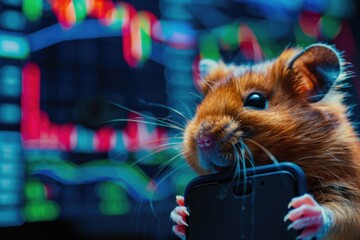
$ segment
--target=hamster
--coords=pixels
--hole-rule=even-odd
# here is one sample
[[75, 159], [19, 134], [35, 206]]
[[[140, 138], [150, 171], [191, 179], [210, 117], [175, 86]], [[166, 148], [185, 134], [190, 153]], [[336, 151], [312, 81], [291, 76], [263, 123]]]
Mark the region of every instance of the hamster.
[[[343, 102], [345, 94], [340, 91], [344, 80], [348, 78], [347, 66], [336, 49], [325, 44], [313, 44], [304, 49], [294, 48], [286, 49], [275, 59], [254, 65], [237, 66], [206, 59], [200, 61], [199, 68], [202, 79], [201, 90], [205, 97], [198, 106], [194, 118], [188, 122], [184, 133], [183, 152], [188, 164], [200, 175], [222, 172], [245, 166], [271, 164], [275, 160], [292, 162], [300, 166], [306, 175], [309, 194], [293, 199], [288, 205], [294, 208], [284, 217], [292, 222], [289, 227], [301, 231], [298, 239], [360, 239], [360, 146], [358, 137], [348, 118], [348, 108]], [[171, 213], [171, 218], [177, 224], [172, 228], [177, 235], [185, 236], [187, 212], [183, 197], [177, 196], [178, 206]], [[244, 160], [239, 157], [242, 148], [247, 156]]]

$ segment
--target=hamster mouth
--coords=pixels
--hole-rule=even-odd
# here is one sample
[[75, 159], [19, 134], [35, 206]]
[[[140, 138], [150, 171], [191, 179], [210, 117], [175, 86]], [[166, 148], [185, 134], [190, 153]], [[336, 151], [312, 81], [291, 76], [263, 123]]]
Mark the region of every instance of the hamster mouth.
[[231, 116], [223, 116], [219, 117], [209, 117], [201, 121], [201, 122], [194, 126], [196, 130], [194, 136], [193, 134], [192, 142], [196, 147], [199, 162], [201, 167], [213, 173], [222, 173], [227, 172], [234, 168], [239, 159], [236, 156], [240, 154], [239, 149], [242, 145], [243, 138], [247, 138], [254, 133], [253, 128], [246, 125], [242, 125]]
[[215, 173], [222, 173], [227, 172], [233, 167], [232, 165], [224, 166], [219, 166], [213, 163], [209, 164], [211, 165], [211, 167]]
[[227, 172], [230, 168], [230, 166], [226, 167], [220, 167], [212, 164], [212, 168], [214, 169], [215, 173], [222, 173]]

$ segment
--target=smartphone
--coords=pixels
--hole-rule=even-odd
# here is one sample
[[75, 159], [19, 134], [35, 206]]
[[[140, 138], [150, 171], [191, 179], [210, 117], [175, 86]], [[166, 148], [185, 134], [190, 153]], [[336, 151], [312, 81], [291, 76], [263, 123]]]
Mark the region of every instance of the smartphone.
[[261, 166], [247, 169], [240, 174], [237, 175], [233, 172], [222, 174], [215, 174], [198, 177], [191, 181], [187, 186], [185, 193], [185, 204], [190, 214], [187, 220], [189, 226], [186, 233], [186, 239], [191, 240], [211, 240], [250, 239], [254, 240], [273, 239], [296, 239], [298, 232], [294, 230], [287, 230], [287, 226], [291, 223], [282, 221], [289, 210], [288, 205], [293, 197], [299, 196], [307, 192], [305, 175], [300, 167], [292, 163], [281, 163]]

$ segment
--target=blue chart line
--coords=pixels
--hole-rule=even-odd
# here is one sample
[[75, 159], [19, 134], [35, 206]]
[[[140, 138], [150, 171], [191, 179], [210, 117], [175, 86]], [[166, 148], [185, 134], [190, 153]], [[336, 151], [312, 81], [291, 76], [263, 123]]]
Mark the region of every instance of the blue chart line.
[[[104, 38], [109, 37], [121, 37], [122, 33], [121, 28], [116, 28], [103, 25], [98, 20], [94, 19], [89, 19], [75, 25], [68, 29], [65, 29], [58, 23], [33, 33], [26, 35], [30, 45], [30, 51], [32, 52], [40, 50], [64, 41], [88, 39]], [[163, 49], [162, 44], [152, 41], [152, 46], [153, 50], [150, 57], [152, 60], [160, 64], [163, 64], [162, 56], [163, 54]]]
[[30, 43], [31, 52], [40, 50], [60, 42], [72, 40], [86, 39], [108, 37], [117, 37], [122, 36], [121, 29], [114, 29], [110, 27], [102, 25], [98, 20], [94, 19], [90, 19], [80, 23], [79, 23], [68, 29], [65, 29], [58, 23], [33, 33], [26, 35]]
[[69, 185], [75, 185], [100, 182], [105, 181], [109, 181], [125, 186], [129, 194], [136, 200], [158, 200], [166, 198], [170, 196], [175, 192], [171, 184], [170, 179], [156, 179], [155, 183], [160, 181], [162, 186], [157, 185], [155, 189], [149, 188], [149, 183], [155, 180], [150, 179], [139, 167], [124, 163], [113, 163], [106, 160], [95, 160], [89, 163], [80, 165], [76, 165], [70, 162], [61, 160], [63, 161], [31, 162], [27, 165], [31, 175], [40, 174], [50, 177], [59, 182]]

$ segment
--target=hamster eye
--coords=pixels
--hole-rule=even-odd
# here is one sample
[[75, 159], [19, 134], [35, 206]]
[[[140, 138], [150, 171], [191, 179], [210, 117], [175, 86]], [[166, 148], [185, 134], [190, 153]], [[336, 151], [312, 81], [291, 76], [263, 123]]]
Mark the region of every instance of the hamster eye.
[[244, 107], [253, 108], [253, 109], [262, 110], [266, 109], [268, 105], [268, 101], [267, 100], [264, 96], [259, 93], [255, 92], [256, 93], [251, 93], [247, 98], [244, 103]]

